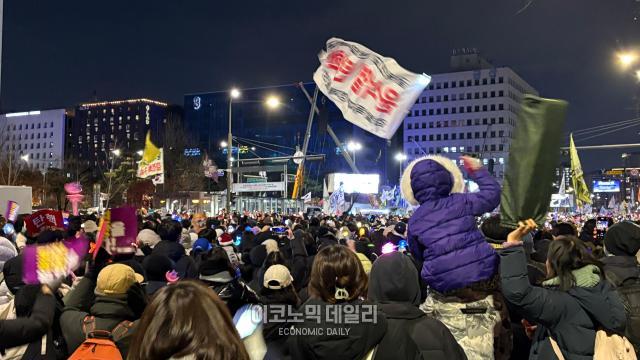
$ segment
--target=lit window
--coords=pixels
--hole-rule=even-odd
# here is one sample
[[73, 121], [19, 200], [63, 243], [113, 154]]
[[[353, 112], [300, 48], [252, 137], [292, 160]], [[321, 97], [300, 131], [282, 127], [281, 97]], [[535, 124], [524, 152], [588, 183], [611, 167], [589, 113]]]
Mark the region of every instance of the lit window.
[[499, 164], [504, 164], [504, 158], [502, 157], [501, 156], [498, 160]]
[[483, 159], [482, 161], [485, 166], [488, 164], [488, 159]]
[[448, 153], [449, 151], [449, 147], [444, 147], [443, 150], [443, 152]]
[[451, 151], [452, 153], [456, 153], [457, 152], [457, 148], [454, 146], [455, 147], [451, 147]]

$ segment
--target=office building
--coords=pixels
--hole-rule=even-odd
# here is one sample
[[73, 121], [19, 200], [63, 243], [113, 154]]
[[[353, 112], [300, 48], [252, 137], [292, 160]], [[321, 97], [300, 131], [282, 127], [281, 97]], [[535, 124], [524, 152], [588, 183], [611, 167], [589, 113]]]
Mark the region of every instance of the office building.
[[48, 168], [59, 168], [63, 166], [65, 146], [65, 124], [67, 116], [65, 109], [34, 111], [11, 113], [0, 115], [0, 137], [3, 141], [0, 147], [0, 156], [6, 159], [10, 158], [15, 162], [26, 162], [29, 167], [45, 172]]
[[[241, 89], [241, 97], [232, 101], [232, 133], [234, 137], [233, 157], [238, 158], [238, 144], [241, 158], [293, 156], [297, 148], [302, 148], [311, 104], [297, 84], [249, 89]], [[323, 116], [315, 116], [309, 143], [308, 154], [326, 154], [325, 160], [321, 162], [307, 162], [306, 167], [306, 177], [321, 182], [325, 174], [336, 172], [352, 172], [342, 155], [348, 142], [359, 143], [360, 147], [352, 147], [351, 155], [355, 157], [356, 165], [362, 173], [376, 173], [381, 175], [381, 184], [387, 184], [387, 152], [390, 152], [385, 140], [377, 137], [344, 120], [341, 113], [330, 100], [319, 94], [318, 99], [318, 106], [322, 111]], [[226, 148], [219, 145], [227, 141], [230, 91], [220, 91], [184, 95], [184, 123], [195, 141], [189, 153], [209, 156], [221, 170], [226, 168]], [[318, 124], [329, 124], [345, 146], [341, 148], [336, 145], [323, 126]], [[274, 109], [267, 108], [263, 101], [270, 96], [278, 97], [282, 105]], [[304, 85], [311, 96], [315, 88], [315, 84], [309, 83]], [[291, 161], [291, 174], [295, 174], [295, 167]], [[393, 183], [397, 181], [393, 172]], [[280, 181], [276, 178], [269, 180]]]
[[121, 154], [131, 156], [144, 148], [146, 132], [151, 130], [153, 142], [159, 145], [162, 144], [164, 125], [167, 121], [168, 115], [168, 105], [162, 102], [143, 98], [124, 100], [87, 103], [78, 105], [75, 110], [75, 114], [69, 121], [67, 128], [67, 156], [82, 164], [101, 170], [108, 169], [113, 150], [120, 150]]
[[451, 59], [452, 72], [432, 75], [431, 82], [409, 112], [403, 124], [404, 152], [409, 160], [430, 154], [437, 154], [457, 160], [460, 155], [470, 154], [481, 158], [484, 164], [489, 166], [495, 176], [502, 179], [507, 161], [521, 100], [525, 94], [538, 94], [535, 89], [508, 67], [494, 67], [474, 50], [466, 50], [455, 51]]

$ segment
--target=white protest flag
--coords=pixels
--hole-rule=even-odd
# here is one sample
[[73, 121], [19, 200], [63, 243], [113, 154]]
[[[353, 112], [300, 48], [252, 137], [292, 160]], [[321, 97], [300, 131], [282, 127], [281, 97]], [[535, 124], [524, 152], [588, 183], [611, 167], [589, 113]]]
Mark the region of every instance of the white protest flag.
[[327, 51], [319, 53], [320, 66], [314, 74], [314, 80], [320, 90], [325, 95], [334, 102], [341, 111], [345, 119], [367, 131], [386, 139], [390, 139], [394, 134], [406, 116], [408, 111], [430, 81], [430, 77], [424, 74], [417, 74], [410, 72], [403, 68], [393, 59], [382, 56], [357, 43], [345, 41], [337, 38], [330, 38], [326, 45]]
[[304, 203], [310, 202], [312, 197], [312, 193], [310, 192], [300, 198], [302, 199], [300, 200], [304, 200]]

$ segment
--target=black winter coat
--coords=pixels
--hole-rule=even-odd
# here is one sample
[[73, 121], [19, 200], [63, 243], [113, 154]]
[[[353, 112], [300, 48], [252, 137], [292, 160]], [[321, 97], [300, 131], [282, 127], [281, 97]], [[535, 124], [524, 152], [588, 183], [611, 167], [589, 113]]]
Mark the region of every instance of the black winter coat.
[[84, 277], [73, 290], [69, 293], [65, 299], [66, 306], [60, 319], [60, 323], [67, 345], [70, 355], [83, 343], [86, 337], [83, 331], [83, 324], [85, 317], [91, 315], [95, 317], [95, 326], [96, 330], [104, 330], [111, 331], [120, 323], [125, 320], [133, 322], [133, 326], [125, 337], [119, 340], [116, 344], [123, 357], [126, 358], [132, 336], [135, 331], [137, 323], [136, 317], [133, 310], [129, 308], [127, 300], [119, 298], [102, 296], [94, 296], [95, 283], [91, 279]]
[[194, 259], [186, 255], [184, 247], [180, 243], [164, 240], [158, 243], [153, 249], [152, 254], [155, 255], [163, 255], [169, 257], [176, 265], [176, 269], [181, 279], [198, 279], [198, 271]]
[[523, 247], [517, 245], [502, 250], [500, 254], [501, 260], [500, 270], [503, 295], [523, 316], [536, 324], [537, 328], [533, 338], [529, 359], [538, 360], [557, 359], [549, 341], [549, 333], [556, 340], [566, 360], [586, 360], [593, 358], [596, 329], [601, 328], [616, 332], [623, 332], [626, 320], [624, 308], [619, 297], [605, 280], [592, 287], [574, 287], [566, 292], [551, 288], [535, 287], [531, 285], [527, 276], [527, 263]]
[[418, 308], [421, 302], [420, 278], [416, 266], [410, 256], [395, 252], [383, 256], [374, 262], [370, 275], [368, 294], [369, 300], [377, 302], [379, 308], [386, 317], [388, 325], [386, 334], [378, 346], [375, 357], [376, 360], [395, 359], [425, 359], [460, 360], [467, 359], [464, 351], [459, 345], [447, 327], [439, 321], [429, 317]]
[[[319, 323], [307, 316], [302, 323], [298, 323], [291, 329], [294, 333], [289, 339], [289, 348], [292, 359], [304, 359], [357, 360], [363, 359], [382, 339], [387, 329], [387, 322], [385, 316], [378, 310], [376, 322], [367, 322], [359, 321], [355, 324], [335, 323], [328, 323], [327, 318], [331, 319], [333, 315], [327, 314], [327, 309], [333, 306], [332, 314], [344, 314], [344, 305], [363, 305], [363, 301], [354, 301], [349, 303], [329, 304], [319, 299], [311, 298], [302, 306], [315, 306], [320, 312]], [[335, 306], [343, 308], [336, 311]], [[304, 332], [300, 336], [296, 332]], [[373, 305], [368, 302], [367, 306]]]
[[36, 300], [29, 317], [0, 321], [0, 350], [6, 349], [31, 343], [39, 340], [48, 333], [53, 324], [56, 302], [55, 296], [40, 293], [36, 296]]

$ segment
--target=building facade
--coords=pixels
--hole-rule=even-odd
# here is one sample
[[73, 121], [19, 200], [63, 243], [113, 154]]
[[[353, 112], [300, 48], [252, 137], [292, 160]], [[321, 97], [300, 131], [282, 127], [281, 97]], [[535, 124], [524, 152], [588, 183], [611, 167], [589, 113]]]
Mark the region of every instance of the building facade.
[[50, 168], [62, 168], [65, 154], [65, 127], [67, 116], [65, 109], [22, 112], [0, 115], [0, 137], [3, 141], [0, 147], [0, 157], [9, 158], [16, 162], [25, 162], [30, 167], [44, 172]]
[[537, 95], [537, 91], [508, 67], [493, 67], [476, 52], [455, 54], [451, 61], [453, 72], [432, 75], [431, 83], [419, 98], [408, 114], [403, 125], [404, 152], [407, 156], [407, 161], [430, 154], [437, 154], [456, 160], [463, 154], [469, 154], [481, 158], [497, 178], [502, 178], [507, 161], [521, 100], [525, 94]]
[[131, 100], [109, 101], [80, 104], [76, 107], [74, 116], [70, 118], [67, 128], [67, 157], [82, 164], [101, 170], [108, 169], [113, 150], [119, 150], [122, 154], [132, 156], [144, 148], [145, 138], [147, 131], [151, 131], [153, 142], [158, 145], [162, 144], [164, 125], [167, 121], [168, 115], [168, 104], [159, 101], [147, 99], [129, 99]]
[[[287, 85], [241, 90], [241, 96], [232, 102], [232, 132], [234, 139], [233, 156], [236, 160], [240, 149], [239, 158], [292, 156], [298, 148], [302, 148], [310, 107], [310, 103], [298, 85]], [[381, 184], [386, 184], [387, 175], [393, 175], [393, 182], [397, 181], [395, 173], [387, 174], [387, 163], [389, 148], [386, 141], [359, 128], [344, 119], [341, 113], [330, 100], [319, 94], [318, 105], [322, 115], [315, 116], [309, 143], [308, 154], [325, 154], [325, 160], [320, 162], [309, 162], [305, 164], [306, 177], [320, 182], [326, 174], [334, 172], [352, 172], [342, 154], [348, 142], [359, 143], [361, 148], [349, 153], [355, 155], [356, 165], [361, 173], [380, 173]], [[191, 153], [210, 157], [220, 169], [226, 168], [226, 148], [219, 145], [227, 140], [230, 96], [228, 91], [186, 94], [184, 100], [184, 122], [194, 142]], [[324, 129], [326, 124], [330, 125], [338, 137], [345, 144], [343, 148], [338, 147]], [[269, 95], [279, 98], [281, 105], [275, 109], [269, 109], [264, 106], [264, 101]], [[313, 94], [316, 85], [309, 83], [304, 85], [309, 94]], [[295, 174], [295, 167], [291, 161], [290, 174]]]

